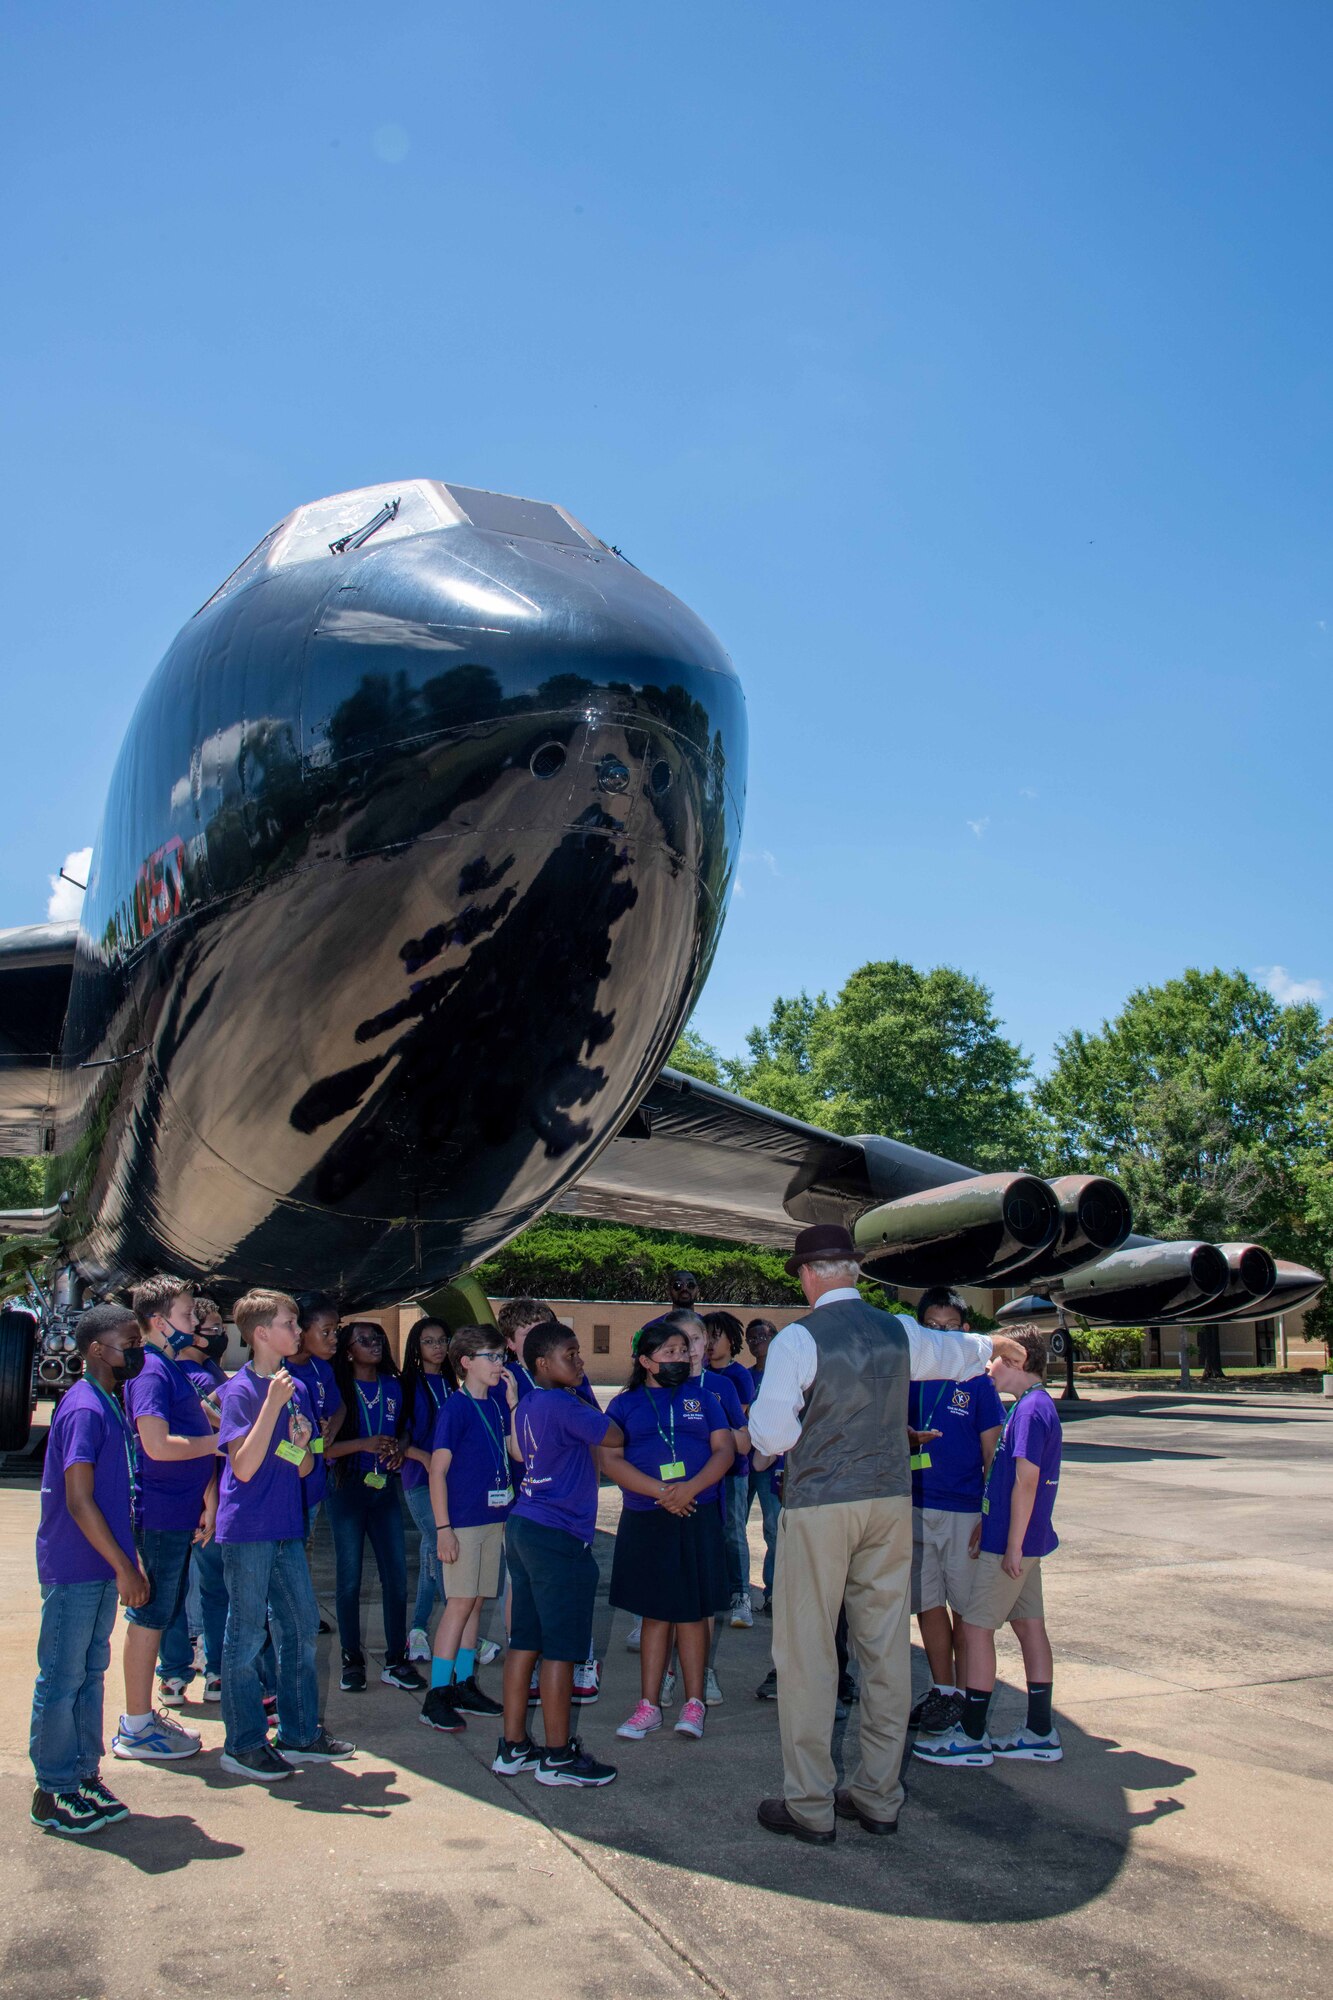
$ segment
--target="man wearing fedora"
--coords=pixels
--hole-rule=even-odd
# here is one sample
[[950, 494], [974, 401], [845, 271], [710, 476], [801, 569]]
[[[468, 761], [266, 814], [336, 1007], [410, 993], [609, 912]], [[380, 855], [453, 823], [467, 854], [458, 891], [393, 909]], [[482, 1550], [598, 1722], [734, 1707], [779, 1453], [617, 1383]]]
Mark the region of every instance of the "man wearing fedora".
[[[965, 1380], [982, 1372], [995, 1352], [1011, 1360], [1007, 1338], [932, 1330], [864, 1303], [857, 1289], [860, 1258], [849, 1232], [836, 1224], [801, 1230], [786, 1268], [798, 1278], [812, 1312], [783, 1330], [769, 1346], [762, 1386], [748, 1414], [752, 1445], [766, 1460], [785, 1452], [783, 1509], [778, 1531], [773, 1639], [784, 1772], [784, 1798], [762, 1800], [757, 1815], [765, 1829], [822, 1845], [835, 1841], [837, 1817], [855, 1820], [870, 1834], [893, 1833], [904, 1794], [900, 1778], [910, 1710], [910, 1609], [912, 1518], [908, 1436], [908, 1389], [910, 1379]], [[843, 1602], [861, 1670], [860, 1763], [846, 1790], [836, 1790], [831, 1744], [838, 1673], [834, 1632]]]

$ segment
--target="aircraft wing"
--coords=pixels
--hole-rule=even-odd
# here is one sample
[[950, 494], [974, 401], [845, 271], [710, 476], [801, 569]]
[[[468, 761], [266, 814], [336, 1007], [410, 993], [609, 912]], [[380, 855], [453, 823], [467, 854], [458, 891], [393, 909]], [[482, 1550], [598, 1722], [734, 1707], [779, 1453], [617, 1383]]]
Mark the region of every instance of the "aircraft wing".
[[845, 1138], [774, 1112], [720, 1088], [666, 1068], [649, 1091], [636, 1112], [577, 1183], [555, 1205], [562, 1212], [788, 1249], [799, 1228], [815, 1222], [851, 1222], [867, 1207], [975, 1176], [972, 1169], [882, 1137]]
[[0, 1157], [37, 1156], [49, 1150], [47, 1135], [54, 1121], [55, 1069], [69, 994], [78, 934], [78, 924], [44, 924], [0, 931]]

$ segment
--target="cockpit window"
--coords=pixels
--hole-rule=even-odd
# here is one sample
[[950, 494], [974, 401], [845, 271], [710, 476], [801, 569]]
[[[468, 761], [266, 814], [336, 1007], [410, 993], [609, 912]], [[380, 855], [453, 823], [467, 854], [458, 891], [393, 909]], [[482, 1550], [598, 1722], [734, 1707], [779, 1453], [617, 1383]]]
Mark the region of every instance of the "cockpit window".
[[450, 484], [447, 490], [473, 524], [480, 530], [579, 548], [595, 547], [600, 545], [559, 508], [551, 504], [479, 489]]
[[335, 557], [334, 544], [343, 543], [354, 548], [366, 527], [383, 515], [365, 545], [370, 549], [391, 541], [457, 524], [465, 516], [438, 482], [419, 480], [391, 482], [330, 496], [297, 509], [273, 528], [203, 605], [204, 610], [265, 571]]

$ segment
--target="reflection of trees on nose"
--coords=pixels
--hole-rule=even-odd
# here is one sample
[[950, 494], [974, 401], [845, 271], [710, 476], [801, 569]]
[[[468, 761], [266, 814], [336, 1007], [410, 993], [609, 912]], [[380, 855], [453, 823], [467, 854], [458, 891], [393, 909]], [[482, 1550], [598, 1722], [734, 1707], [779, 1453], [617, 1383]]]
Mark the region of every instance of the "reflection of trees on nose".
[[[446, 1181], [445, 1167], [463, 1155], [476, 1166], [466, 1193], [469, 1207], [494, 1205], [520, 1174], [535, 1133], [548, 1159], [559, 1158], [593, 1135], [593, 1121], [573, 1115], [606, 1087], [606, 1070], [585, 1060], [614, 1034], [614, 1014], [597, 1011], [596, 996], [611, 970], [611, 930], [639, 898], [610, 819], [594, 804], [562, 839], [523, 893], [508, 885], [490, 904], [469, 904], [456, 918], [402, 944], [399, 954], [409, 977], [456, 947], [467, 956], [414, 982], [399, 1000], [355, 1030], [362, 1044], [404, 1028], [391, 1048], [313, 1085], [292, 1109], [292, 1124], [311, 1133], [341, 1114], [387, 1070], [391, 1072], [314, 1173], [313, 1198], [331, 1204], [366, 1186], [385, 1152], [414, 1161], [420, 1193]], [[495, 867], [478, 858], [463, 872], [459, 887], [497, 883], [513, 863], [510, 856]]]

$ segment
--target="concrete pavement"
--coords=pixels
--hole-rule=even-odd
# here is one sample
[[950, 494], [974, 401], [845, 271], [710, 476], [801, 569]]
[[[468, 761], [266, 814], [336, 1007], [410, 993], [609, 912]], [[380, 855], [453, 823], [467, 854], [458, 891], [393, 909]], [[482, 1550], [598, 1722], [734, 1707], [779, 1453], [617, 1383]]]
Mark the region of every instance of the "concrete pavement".
[[[1064, 1764], [967, 1772], [909, 1766], [911, 1797], [895, 1840], [842, 1830], [832, 1851], [775, 1841], [754, 1823], [756, 1799], [781, 1788], [775, 1711], [752, 1696], [767, 1667], [767, 1623], [723, 1636], [718, 1668], [727, 1698], [697, 1745], [666, 1732], [639, 1745], [613, 1738], [637, 1693], [637, 1660], [624, 1651], [625, 1619], [600, 1608], [607, 1667], [602, 1700], [582, 1718], [589, 1745], [621, 1766], [616, 1786], [582, 1795], [491, 1775], [492, 1731], [446, 1740], [418, 1724], [418, 1699], [377, 1684], [361, 1697], [329, 1694], [328, 1724], [362, 1746], [350, 1766], [308, 1770], [270, 1794], [219, 1772], [217, 1708], [187, 1707], [207, 1753], [175, 1768], [106, 1764], [137, 1818], [78, 1847], [38, 1833], [25, 1820], [32, 1780], [25, 1749], [37, 1602], [31, 1551], [38, 1499], [33, 1465], [7, 1463], [0, 1479], [0, 1842], [7, 1893], [0, 1911], [0, 1990], [11, 2000], [129, 2000], [207, 1987], [213, 1995], [424, 1992], [472, 1995], [494, 1985], [534, 1997], [727, 1994], [742, 2000], [988, 1991], [1035, 1997], [1111, 1989], [1134, 1996], [1323, 1996], [1333, 1972], [1325, 1861], [1333, 1835], [1333, 1583], [1325, 1551], [1333, 1464], [1333, 1413], [1311, 1398], [1094, 1396], [1069, 1411], [1058, 1525], [1064, 1545], [1046, 1568]], [[1002, 1640], [999, 1720], [1022, 1716], [1018, 1649]], [[844, 1764], [855, 1762], [855, 1710], [838, 1747]], [[108, 1737], [121, 1690], [115, 1661], [108, 1687]], [[327, 1542], [319, 1564], [320, 1600], [331, 1606]], [[603, 1493], [602, 1526], [613, 1530], [619, 1496]], [[376, 1666], [376, 1609], [367, 1593], [367, 1629]]]

